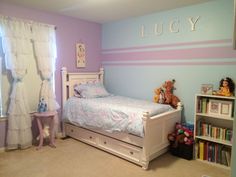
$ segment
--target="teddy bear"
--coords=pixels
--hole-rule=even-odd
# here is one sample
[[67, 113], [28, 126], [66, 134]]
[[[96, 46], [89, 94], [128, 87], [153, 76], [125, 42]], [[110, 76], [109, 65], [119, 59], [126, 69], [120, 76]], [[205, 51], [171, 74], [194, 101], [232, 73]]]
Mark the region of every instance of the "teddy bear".
[[175, 80], [173, 79], [172, 81], [168, 80], [170, 81], [164, 81], [166, 82], [162, 85], [163, 86], [154, 90], [155, 93], [154, 98], [154, 102], [157, 103], [166, 104], [170, 104], [173, 108], [177, 108], [178, 102], [180, 102], [180, 99], [176, 96], [173, 94]]
[[163, 104], [164, 102], [164, 93], [162, 88], [160, 87], [161, 88], [156, 88], [154, 91], [155, 95], [154, 96], [154, 101], [155, 103], [159, 103]]

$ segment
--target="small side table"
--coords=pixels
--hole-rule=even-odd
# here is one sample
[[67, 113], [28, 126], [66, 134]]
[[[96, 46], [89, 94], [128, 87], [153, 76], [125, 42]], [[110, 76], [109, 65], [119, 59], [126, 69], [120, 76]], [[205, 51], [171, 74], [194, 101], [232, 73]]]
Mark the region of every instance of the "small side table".
[[50, 146], [54, 148], [56, 147], [55, 144], [54, 126], [54, 118], [57, 114], [57, 112], [55, 111], [47, 111], [49, 112], [34, 113], [33, 115], [36, 119], [39, 130], [40, 135], [38, 136], [40, 137], [39, 144], [37, 148], [37, 150], [41, 149], [43, 145], [43, 139], [44, 141], [43, 132], [43, 124], [42, 120], [45, 119], [50, 119], [50, 123], [49, 127], [50, 131], [49, 130], [50, 136], [50, 142], [49, 146]]

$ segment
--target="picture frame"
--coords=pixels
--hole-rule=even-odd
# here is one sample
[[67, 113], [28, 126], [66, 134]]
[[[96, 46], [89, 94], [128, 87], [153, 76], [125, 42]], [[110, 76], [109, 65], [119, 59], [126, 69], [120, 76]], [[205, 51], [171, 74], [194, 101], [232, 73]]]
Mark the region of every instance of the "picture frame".
[[210, 99], [209, 100], [209, 110], [208, 112], [209, 114], [218, 115], [220, 116], [221, 109], [220, 111], [221, 107], [221, 104], [220, 106], [221, 101], [220, 100]]
[[232, 115], [232, 102], [228, 101], [223, 101], [221, 104], [221, 113], [219, 113], [223, 116], [227, 117], [231, 117]]
[[219, 116], [223, 118], [230, 118], [232, 117], [232, 113], [233, 105], [232, 101], [219, 100], [213, 99], [209, 99], [209, 107], [208, 107], [209, 109], [208, 113], [214, 115]]
[[202, 84], [201, 87], [201, 94], [212, 95], [213, 91], [213, 84]]
[[76, 65], [78, 68], [82, 68], [86, 67], [86, 55], [85, 44], [83, 43], [77, 43], [76, 46]]

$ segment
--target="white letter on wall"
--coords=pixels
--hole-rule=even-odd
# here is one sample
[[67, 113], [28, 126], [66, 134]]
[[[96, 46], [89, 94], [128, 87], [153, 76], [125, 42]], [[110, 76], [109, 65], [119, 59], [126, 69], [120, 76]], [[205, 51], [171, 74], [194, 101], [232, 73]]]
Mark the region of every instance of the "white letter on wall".
[[[157, 35], [161, 35], [163, 32], [163, 24], [162, 22], [159, 26], [159, 24], [155, 24], [154, 34]], [[160, 30], [160, 31], [159, 32], [159, 30]]]
[[144, 25], [142, 25], [141, 28], [141, 30], [140, 34], [142, 38], [145, 37], [145, 33], [144, 35], [145, 31], [144, 33], [145, 29]]
[[178, 19], [177, 21], [171, 21], [170, 24], [170, 32], [173, 33], [178, 33], [179, 32], [179, 28], [174, 29], [174, 24], [176, 24], [174, 23], [179, 24], [179, 23]]
[[189, 21], [191, 26], [191, 31], [195, 31], [195, 26], [197, 21], [198, 21], [200, 17], [199, 15], [195, 21], [193, 21], [193, 17], [188, 18]]

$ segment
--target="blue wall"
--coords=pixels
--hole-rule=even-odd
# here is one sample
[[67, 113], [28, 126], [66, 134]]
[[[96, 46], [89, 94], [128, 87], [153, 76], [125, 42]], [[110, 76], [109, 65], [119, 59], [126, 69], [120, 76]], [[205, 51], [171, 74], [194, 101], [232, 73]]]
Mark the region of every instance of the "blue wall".
[[[188, 122], [193, 122], [194, 118], [194, 97], [196, 93], [200, 93], [201, 84], [205, 84], [209, 83], [214, 85], [214, 89], [218, 90], [219, 82], [222, 78], [227, 76], [233, 78], [236, 82], [236, 50], [232, 50], [233, 22], [233, 0], [219, 0], [206, 3], [148, 15], [116, 22], [104, 24], [102, 27], [102, 47], [103, 51], [102, 56], [102, 63], [105, 70], [105, 84], [109, 91], [116, 94], [151, 100], [154, 94], [153, 90], [161, 85], [165, 80], [176, 79], [175, 87], [177, 88], [174, 93], [180, 98], [184, 105], [184, 114]], [[155, 24], [159, 25], [163, 24], [163, 33], [160, 35], [154, 35]], [[191, 25], [188, 18], [192, 17], [194, 22], [199, 18], [195, 25], [195, 31], [191, 31]], [[143, 37], [140, 36], [142, 26], [145, 28]], [[172, 22], [173, 26], [169, 27]], [[177, 30], [179, 32], [172, 32]]]
[[[102, 29], [102, 64], [105, 69], [105, 84], [109, 91], [116, 94], [145, 99], [152, 100], [154, 88], [158, 87], [166, 80], [173, 79], [177, 80], [175, 86], [177, 89], [174, 93], [180, 98], [184, 105], [184, 117], [189, 122], [193, 122], [194, 118], [194, 98], [196, 93], [200, 93], [201, 84], [212, 84], [217, 91], [221, 79], [226, 76], [231, 77], [236, 83], [236, 50], [232, 50], [234, 1], [232, 0], [214, 0], [206, 3], [148, 15], [111, 23], [103, 24]], [[234, 136], [232, 163], [232, 167], [236, 165], [236, 136]], [[191, 31], [191, 25], [187, 18], [192, 17], [194, 22], [200, 16], [195, 25], [195, 31]], [[154, 34], [155, 24], [159, 27], [163, 25], [162, 32], [159, 36]], [[232, 168], [232, 177], [236, 177], [236, 169]], [[234, 121], [234, 135], [236, 135], [236, 121]]]

